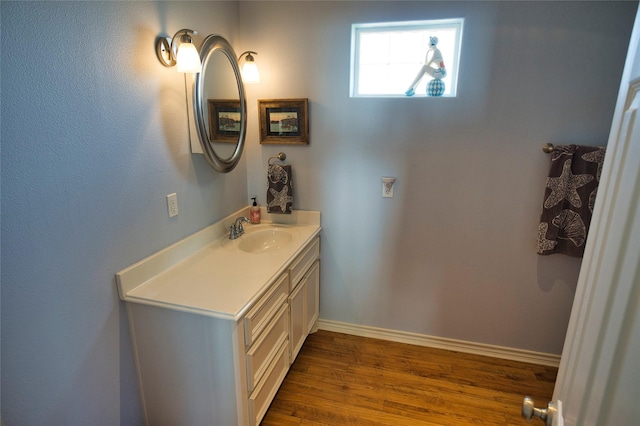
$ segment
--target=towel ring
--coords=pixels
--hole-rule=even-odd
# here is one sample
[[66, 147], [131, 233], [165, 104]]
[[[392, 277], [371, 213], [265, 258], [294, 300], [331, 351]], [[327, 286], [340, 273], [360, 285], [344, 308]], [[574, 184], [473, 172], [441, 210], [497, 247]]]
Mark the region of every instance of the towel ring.
[[273, 159], [277, 159], [281, 161], [283, 161], [286, 159], [286, 155], [284, 152], [280, 152], [277, 156], [273, 156], [269, 158], [268, 163], [269, 166], [273, 165], [271, 163], [272, 158]]
[[542, 147], [542, 151], [546, 153], [552, 153], [554, 149], [554, 145], [550, 143], [545, 143]]

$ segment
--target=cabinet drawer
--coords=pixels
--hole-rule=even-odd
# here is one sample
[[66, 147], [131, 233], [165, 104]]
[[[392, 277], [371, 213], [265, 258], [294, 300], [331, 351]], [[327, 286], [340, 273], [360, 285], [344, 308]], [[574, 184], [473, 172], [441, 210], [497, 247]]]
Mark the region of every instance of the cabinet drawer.
[[253, 390], [264, 374], [271, 361], [276, 357], [277, 352], [284, 341], [288, 340], [289, 320], [289, 312], [288, 305], [284, 304], [273, 320], [247, 353], [246, 361], [247, 365], [247, 382], [249, 393]]
[[317, 237], [309, 246], [294, 262], [290, 268], [290, 289], [293, 290], [298, 284], [314, 261], [319, 257], [319, 251], [320, 241]]
[[288, 275], [286, 273], [281, 276], [271, 288], [256, 304], [244, 318], [245, 343], [247, 347], [251, 346], [267, 326], [272, 318], [287, 299], [289, 291]]
[[269, 367], [263, 379], [249, 398], [250, 425], [259, 425], [273, 399], [286, 375], [290, 364], [289, 357], [289, 343], [287, 339], [279, 349], [275, 358]]

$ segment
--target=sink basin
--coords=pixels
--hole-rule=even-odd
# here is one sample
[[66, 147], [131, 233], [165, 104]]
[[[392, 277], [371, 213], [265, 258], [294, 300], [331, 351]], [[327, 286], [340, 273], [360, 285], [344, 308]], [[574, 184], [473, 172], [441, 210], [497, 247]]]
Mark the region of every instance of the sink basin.
[[288, 245], [293, 240], [293, 230], [285, 228], [275, 227], [269, 227], [249, 232], [242, 236], [239, 240], [238, 249], [245, 252], [252, 253], [263, 253], [276, 251]]

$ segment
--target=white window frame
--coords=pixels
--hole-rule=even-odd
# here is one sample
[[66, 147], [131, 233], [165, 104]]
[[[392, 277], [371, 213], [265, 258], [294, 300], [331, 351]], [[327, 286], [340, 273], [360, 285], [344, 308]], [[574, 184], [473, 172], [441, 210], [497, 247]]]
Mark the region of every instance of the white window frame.
[[[415, 30], [430, 30], [455, 29], [454, 53], [452, 57], [446, 57], [443, 53], [447, 74], [447, 92], [441, 97], [456, 97], [464, 18], [453, 18], [449, 19], [376, 23], [362, 23], [352, 24], [351, 44], [350, 97], [371, 97], [376, 98], [399, 97], [406, 97], [404, 90], [400, 93], [387, 94], [362, 94], [358, 92], [358, 81], [360, 69], [360, 37], [362, 33], [370, 33], [405, 32]], [[426, 47], [423, 52], [416, 52], [416, 57], [409, 59], [416, 71], [406, 82], [407, 89], [423, 63], [426, 52]], [[421, 94], [417, 92], [413, 97], [428, 97], [423, 90]], [[422, 80], [430, 80], [428, 74]]]

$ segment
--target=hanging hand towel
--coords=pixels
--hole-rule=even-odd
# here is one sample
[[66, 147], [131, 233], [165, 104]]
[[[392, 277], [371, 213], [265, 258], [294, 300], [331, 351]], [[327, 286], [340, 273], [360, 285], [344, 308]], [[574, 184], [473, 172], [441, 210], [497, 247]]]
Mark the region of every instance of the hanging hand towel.
[[565, 146], [556, 146], [551, 154], [551, 165], [546, 184], [543, 207], [538, 228], [537, 253], [541, 255], [560, 253], [575, 257], [582, 257], [586, 240], [605, 154], [605, 147], [567, 145]]
[[268, 165], [268, 172], [267, 208], [268, 213], [278, 213], [291, 214], [293, 202], [292, 179], [291, 165]]

